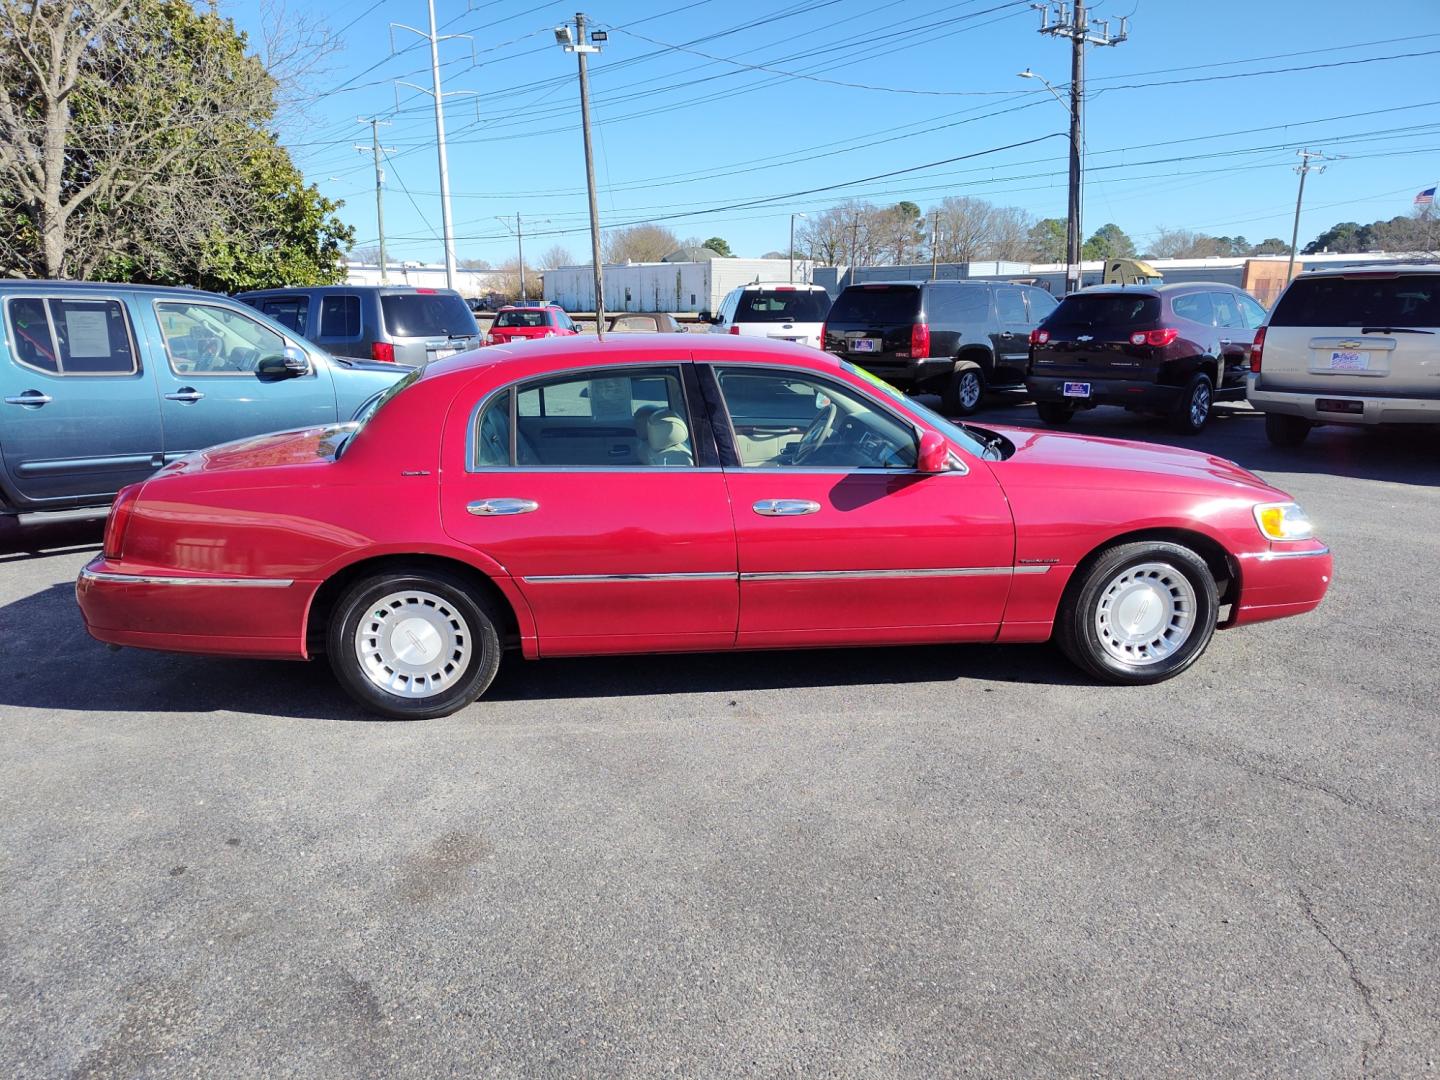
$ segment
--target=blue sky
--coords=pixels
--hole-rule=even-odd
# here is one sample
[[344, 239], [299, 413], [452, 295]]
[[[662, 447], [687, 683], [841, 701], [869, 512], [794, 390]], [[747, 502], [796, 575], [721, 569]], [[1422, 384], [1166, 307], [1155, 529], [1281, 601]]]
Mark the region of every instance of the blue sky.
[[[919, 0], [889, 7], [862, 0], [797, 0], [776, 4], [713, 0], [612, 0], [585, 13], [611, 37], [590, 68], [602, 226], [657, 219], [682, 237], [721, 235], [742, 256], [785, 247], [790, 212], [817, 212], [853, 197], [885, 204], [908, 198], [924, 207], [946, 195], [970, 195], [1046, 216], [1065, 216], [1067, 111], [1036, 82], [1015, 76], [1027, 66], [1059, 86], [1069, 80], [1069, 42], [1038, 34], [1039, 14], [1014, 0]], [[1414, 194], [1440, 177], [1440, 0], [1384, 0], [1361, 6], [1332, 0], [1104, 0], [1091, 18], [1131, 17], [1129, 42], [1087, 52], [1085, 233], [1114, 220], [1143, 246], [1159, 227], [1289, 240], [1298, 146], [1343, 156], [1308, 181], [1301, 244], [1338, 220], [1367, 222], [1409, 212]], [[528, 258], [556, 242], [581, 255], [588, 246], [575, 59], [554, 45], [552, 26], [574, 16], [575, 3], [436, 0], [442, 32], [473, 35], [441, 44], [444, 89], [476, 92], [447, 99], [451, 187], [458, 256], [498, 261], [513, 254], [514, 243], [496, 216], [525, 216]], [[391, 56], [389, 22], [425, 27], [427, 9], [419, 0], [355, 0], [341, 9], [317, 0], [290, 0], [290, 9], [324, 19], [344, 44], [314, 88], [309, 116], [281, 134], [308, 180], [338, 200], [362, 247], [376, 239], [372, 162], [351, 147], [370, 135], [355, 117], [377, 113], [390, 118], [385, 217], [390, 257], [438, 262], [442, 254], [433, 109], [426, 95], [394, 85], [398, 78], [429, 87], [428, 44], [397, 30]], [[244, 30], [257, 32], [260, 9], [251, 3], [225, 8]]]

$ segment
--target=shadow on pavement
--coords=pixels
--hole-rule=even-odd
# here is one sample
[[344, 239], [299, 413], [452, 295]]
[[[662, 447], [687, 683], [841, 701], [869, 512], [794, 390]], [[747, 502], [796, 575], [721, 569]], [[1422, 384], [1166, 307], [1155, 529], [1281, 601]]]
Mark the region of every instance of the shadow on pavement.
[[11, 517], [0, 517], [0, 565], [65, 551], [75, 551], [98, 548], [103, 536], [106, 511], [101, 509], [94, 519], [64, 521], [60, 522], [22, 525]]
[[[357, 721], [375, 720], [346, 697], [323, 662], [248, 661], [127, 649], [114, 652], [87, 636], [70, 586], [60, 583], [0, 608], [0, 716], [11, 708], [81, 710], [100, 716], [135, 713], [204, 713], [224, 710], [283, 717]], [[968, 645], [664, 655], [526, 661], [509, 656], [485, 702], [723, 692], [977, 680], [1046, 685], [1089, 685], [1086, 679], [1048, 646]]]

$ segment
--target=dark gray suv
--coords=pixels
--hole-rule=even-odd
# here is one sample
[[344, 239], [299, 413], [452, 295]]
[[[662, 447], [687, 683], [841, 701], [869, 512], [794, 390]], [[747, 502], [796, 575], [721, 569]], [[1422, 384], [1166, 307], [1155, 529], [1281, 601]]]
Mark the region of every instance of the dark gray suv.
[[987, 387], [1023, 387], [1031, 329], [1054, 310], [1058, 302], [1046, 291], [1037, 287], [999, 282], [928, 281], [858, 284], [847, 287], [832, 305], [822, 335], [821, 348], [850, 360], [900, 388], [941, 394], [945, 411], [952, 415], [969, 415], [977, 410]]
[[454, 290], [393, 286], [317, 286], [284, 288], [240, 293], [236, 297], [334, 355], [392, 362], [416, 367], [482, 345], [479, 327], [466, 301]]

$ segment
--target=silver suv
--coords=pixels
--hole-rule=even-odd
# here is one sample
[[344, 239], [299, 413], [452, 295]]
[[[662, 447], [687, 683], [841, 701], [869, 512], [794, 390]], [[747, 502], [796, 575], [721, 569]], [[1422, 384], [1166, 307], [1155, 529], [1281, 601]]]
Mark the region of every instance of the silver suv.
[[1343, 269], [1308, 272], [1292, 281], [1257, 335], [1252, 351], [1247, 397], [1252, 406], [1265, 413], [1267, 437], [1278, 446], [1294, 446], [1303, 442], [1314, 425], [1333, 423], [1365, 425], [1426, 423], [1440, 425], [1440, 264], [1389, 267], [1384, 269]]

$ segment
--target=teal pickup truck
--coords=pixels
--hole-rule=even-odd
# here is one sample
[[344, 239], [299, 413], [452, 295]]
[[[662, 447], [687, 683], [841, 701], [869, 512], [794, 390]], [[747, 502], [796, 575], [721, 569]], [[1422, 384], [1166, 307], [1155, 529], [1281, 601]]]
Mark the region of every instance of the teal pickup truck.
[[162, 464], [198, 449], [260, 433], [347, 421], [362, 404], [410, 370], [393, 364], [333, 357], [254, 309], [227, 297], [189, 289], [77, 282], [2, 281], [0, 287], [4, 334], [0, 347], [0, 517], [105, 506], [122, 486], [145, 478]]

